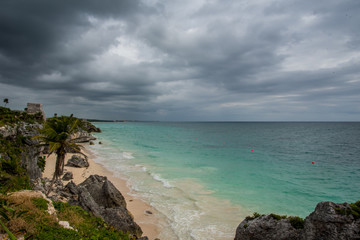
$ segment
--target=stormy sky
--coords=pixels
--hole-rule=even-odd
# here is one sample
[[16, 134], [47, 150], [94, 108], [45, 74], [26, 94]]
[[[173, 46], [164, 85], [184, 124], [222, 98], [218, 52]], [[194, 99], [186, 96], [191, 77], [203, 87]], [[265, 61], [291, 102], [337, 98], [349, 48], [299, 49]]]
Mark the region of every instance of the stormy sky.
[[43, 103], [46, 115], [51, 116], [55, 113], [87, 118], [180, 121], [360, 121], [360, 0], [190, 0], [79, 0], [75, 1], [23, 0], [2, 0], [0, 4], [0, 98], [9, 98], [9, 107], [13, 109], [24, 109], [27, 102]]

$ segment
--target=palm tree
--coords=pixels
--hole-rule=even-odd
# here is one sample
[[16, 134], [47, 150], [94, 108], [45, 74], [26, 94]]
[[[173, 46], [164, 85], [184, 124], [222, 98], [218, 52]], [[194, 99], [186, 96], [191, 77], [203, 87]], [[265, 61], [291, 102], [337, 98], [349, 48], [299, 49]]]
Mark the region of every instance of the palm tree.
[[9, 102], [9, 100], [10, 99], [6, 98], [2, 101], [5, 103], [5, 108], [6, 106]]
[[49, 155], [55, 152], [56, 156], [56, 162], [55, 169], [52, 181], [52, 185], [63, 174], [65, 157], [66, 153], [70, 150], [73, 150], [85, 156], [80, 150], [83, 147], [75, 142], [77, 139], [73, 137], [76, 132], [82, 127], [82, 121], [72, 116], [69, 117], [66, 116], [54, 117], [47, 120], [40, 132], [41, 136], [34, 137], [38, 139], [45, 145], [49, 145]]

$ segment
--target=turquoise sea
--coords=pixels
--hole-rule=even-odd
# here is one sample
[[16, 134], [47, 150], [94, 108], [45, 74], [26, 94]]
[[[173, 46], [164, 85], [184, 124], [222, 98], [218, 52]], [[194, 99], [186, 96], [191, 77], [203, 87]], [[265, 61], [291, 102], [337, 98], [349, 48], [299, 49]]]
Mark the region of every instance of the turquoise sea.
[[206, 122], [167, 123], [163, 122], [127, 122], [125, 123], [95, 123], [103, 132], [95, 135], [103, 144], [90, 146], [97, 157], [95, 160], [114, 172], [119, 174], [127, 180], [133, 194], [150, 203], [161, 215], [161, 223], [165, 229], [159, 239], [233, 239], [237, 225], [247, 216], [254, 212], [306, 216], [313, 211], [319, 201], [352, 202], [360, 199], [360, 123], [280, 122], [224, 122], [220, 123]]

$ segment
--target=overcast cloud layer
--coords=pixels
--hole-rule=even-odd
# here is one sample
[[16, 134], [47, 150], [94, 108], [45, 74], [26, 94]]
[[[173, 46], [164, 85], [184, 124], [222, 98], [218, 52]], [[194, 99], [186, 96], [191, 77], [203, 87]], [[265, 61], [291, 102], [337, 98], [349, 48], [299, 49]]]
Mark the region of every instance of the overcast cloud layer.
[[0, 98], [9, 98], [11, 108], [23, 109], [27, 102], [43, 103], [47, 116], [55, 113], [89, 118], [153, 120], [269, 121], [310, 121], [315, 120], [360, 121], [360, 0], [254, 0], [250, 1], [204, 0], [159, 1], [155, 0], [50, 1], [46, 0], [2, 0], [0, 4]]

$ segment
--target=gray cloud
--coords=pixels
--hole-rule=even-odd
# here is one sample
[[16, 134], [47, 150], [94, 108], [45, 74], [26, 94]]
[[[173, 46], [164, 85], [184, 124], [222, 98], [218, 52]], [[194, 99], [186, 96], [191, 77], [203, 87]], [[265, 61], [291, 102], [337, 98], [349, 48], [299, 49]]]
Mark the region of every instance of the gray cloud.
[[66, 114], [75, 113], [82, 117], [95, 118], [156, 120], [359, 120], [360, 84], [359, 14], [360, 4], [357, 0], [297, 1], [204, 1], [109, 0], [103, 1], [69, 1], [51, 2], [42, 0], [30, 1], [16, 1], [4, 0], [0, 9], [0, 96], [9, 98], [12, 107], [23, 108], [27, 101], [42, 102], [49, 116], [53, 113]]

